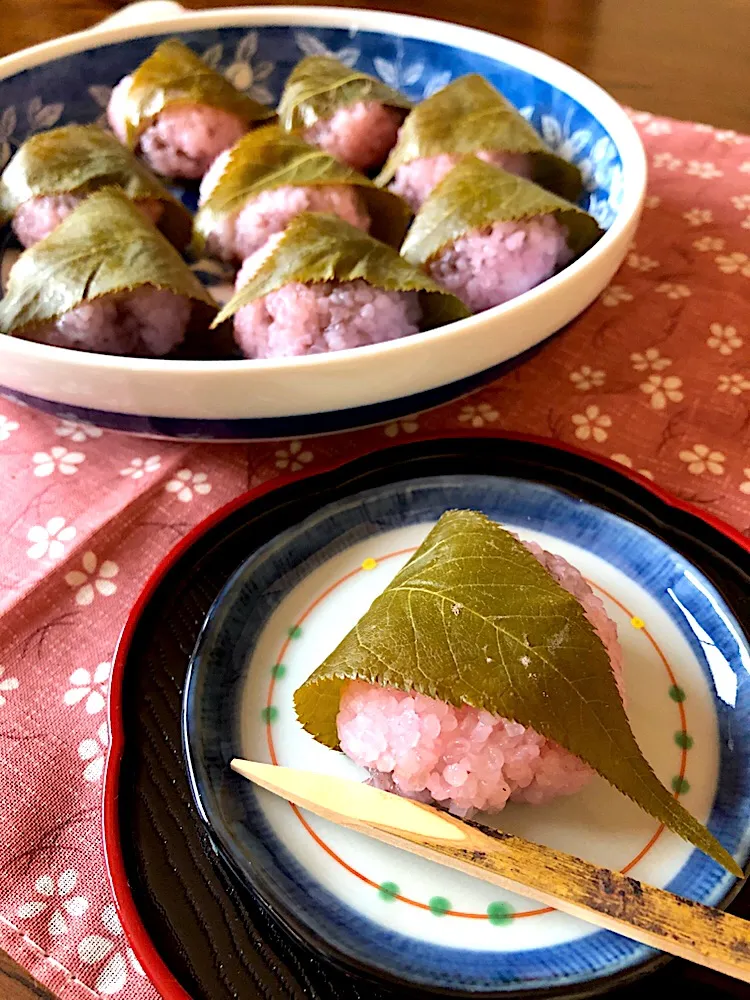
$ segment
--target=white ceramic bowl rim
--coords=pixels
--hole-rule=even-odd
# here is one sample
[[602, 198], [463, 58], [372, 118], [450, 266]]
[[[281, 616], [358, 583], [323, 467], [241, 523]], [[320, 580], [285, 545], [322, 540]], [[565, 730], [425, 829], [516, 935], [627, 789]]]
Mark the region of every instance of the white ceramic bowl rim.
[[67, 367], [80, 367], [92, 375], [98, 370], [120, 371], [134, 374], [211, 371], [215, 373], [248, 370], [274, 372], [303, 367], [311, 369], [324, 364], [333, 376], [333, 365], [343, 375], [354, 360], [388, 351], [395, 361], [417, 343], [427, 348], [436, 338], [458, 340], [479, 324], [527, 304], [544, 308], [544, 299], [574, 281], [595, 255], [605, 252], [640, 211], [646, 184], [646, 159], [639, 136], [623, 108], [594, 82], [562, 62], [527, 46], [484, 31], [434, 19], [354, 8], [280, 6], [276, 7], [230, 8], [190, 12], [137, 25], [107, 27], [76, 33], [34, 46], [0, 59], [0, 80], [31, 68], [74, 53], [140, 37], [234, 26], [270, 26], [279, 24], [366, 30], [447, 44], [519, 66], [571, 96], [605, 124], [621, 156], [624, 180], [622, 204], [612, 225], [594, 247], [567, 268], [530, 291], [481, 314], [399, 340], [323, 354], [289, 358], [255, 360], [185, 361], [123, 357], [74, 351], [4, 336], [2, 351], [31, 360], [36, 358], [59, 363], [64, 355]]

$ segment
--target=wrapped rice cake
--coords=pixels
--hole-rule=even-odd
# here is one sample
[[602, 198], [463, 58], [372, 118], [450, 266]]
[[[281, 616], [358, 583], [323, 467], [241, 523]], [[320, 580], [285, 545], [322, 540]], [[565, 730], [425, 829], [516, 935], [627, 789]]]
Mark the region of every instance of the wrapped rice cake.
[[100, 353], [161, 358], [180, 345], [189, 331], [206, 327], [217, 310], [213, 301], [177, 251], [119, 188], [107, 188], [90, 195], [44, 239], [25, 251], [11, 268], [5, 297], [0, 302], [0, 333], [50, 345]]
[[299, 136], [271, 125], [254, 130], [218, 158], [203, 179], [195, 230], [199, 245], [204, 242], [209, 252], [227, 261], [245, 259], [261, 247], [270, 236], [283, 230], [294, 217], [304, 211], [330, 213], [396, 247], [402, 242], [410, 216], [409, 208], [396, 196], [377, 188], [368, 178], [318, 148], [309, 145]]
[[480, 75], [470, 74], [455, 81], [414, 107], [400, 128], [398, 140], [377, 180], [381, 186], [391, 182], [391, 189], [405, 199], [415, 212], [437, 184], [467, 155], [472, 155], [514, 174], [528, 178], [572, 201], [578, 198], [581, 188], [581, 175], [577, 167], [553, 153], [533, 128], [505, 98]]
[[192, 221], [186, 209], [140, 161], [108, 132], [95, 125], [69, 125], [37, 134], [26, 140], [14, 155], [0, 177], [0, 225], [12, 220], [14, 232], [23, 246], [29, 247], [45, 237], [93, 191], [110, 186], [118, 186], [179, 250], [189, 244]]
[[278, 108], [279, 122], [284, 129], [300, 131], [307, 142], [319, 147], [351, 167], [365, 172], [378, 168], [382, 165], [396, 141], [398, 130], [412, 104], [403, 95], [370, 75], [348, 67], [334, 58], [326, 56], [310, 56], [300, 61], [288, 78]]
[[423, 266], [439, 284], [458, 296], [475, 312], [491, 308], [527, 291], [555, 273], [595, 243], [602, 233], [593, 217], [575, 205], [527, 180], [490, 165], [474, 157], [465, 157], [432, 191], [417, 214], [401, 249], [402, 255], [413, 264]]
[[738, 876], [742, 873], [734, 859], [659, 781], [638, 747], [629, 724], [622, 697], [622, 655], [614, 623], [579, 572], [565, 560], [517, 537], [475, 510], [445, 512], [413, 556], [334, 651], [295, 693], [296, 712], [304, 728], [318, 741], [345, 754], [368, 770], [374, 784], [402, 795], [442, 806], [466, 819], [478, 811], [497, 813], [513, 800], [539, 805], [559, 795], [575, 793], [597, 772], [645, 811]]
[[277, 233], [244, 264], [237, 277], [236, 293], [216, 319], [215, 325], [233, 315], [236, 342], [247, 358], [287, 357], [321, 353], [396, 339], [470, 315], [464, 305], [392, 249], [340, 218], [329, 214], [303, 213], [293, 219], [283, 233]]
[[200, 179], [218, 155], [231, 146], [252, 126], [274, 117], [274, 112], [236, 89], [230, 82], [200, 59], [192, 50], [175, 38], [162, 43], [131, 75], [127, 76], [114, 88], [107, 111], [111, 127], [122, 143], [141, 154], [153, 170], [166, 177], [192, 179]]

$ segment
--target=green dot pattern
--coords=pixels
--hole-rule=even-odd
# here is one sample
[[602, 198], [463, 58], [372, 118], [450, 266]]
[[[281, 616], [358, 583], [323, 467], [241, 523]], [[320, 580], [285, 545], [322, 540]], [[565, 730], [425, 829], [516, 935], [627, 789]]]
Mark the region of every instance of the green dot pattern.
[[669, 690], [669, 695], [672, 700], [679, 703], [686, 701], [686, 694], [684, 690], [677, 685], [672, 685]]
[[278, 709], [272, 705], [264, 708], [261, 713], [261, 718], [264, 723], [273, 723], [278, 717]]
[[678, 747], [685, 750], [690, 750], [694, 744], [694, 739], [685, 731], [681, 730], [674, 733], [674, 740]]
[[451, 903], [447, 898], [440, 896], [433, 896], [429, 901], [429, 908], [431, 913], [436, 916], [444, 916], [447, 912], [451, 910]]
[[293, 639], [297, 639], [301, 637], [302, 633], [302, 628], [298, 625], [292, 625], [288, 630], [288, 634], [289, 638]]
[[399, 886], [394, 882], [386, 881], [379, 886], [378, 893], [380, 898], [386, 901], [393, 901], [394, 899], [400, 892]]
[[506, 902], [496, 901], [489, 904], [487, 908], [487, 914], [489, 922], [492, 926], [507, 926], [512, 920], [513, 908]]
[[690, 789], [690, 783], [684, 778], [676, 775], [672, 780], [672, 788], [676, 794], [686, 794]]
[[278, 663], [273, 666], [271, 671], [272, 675], [275, 679], [282, 679], [286, 672], [286, 667], [283, 663]]

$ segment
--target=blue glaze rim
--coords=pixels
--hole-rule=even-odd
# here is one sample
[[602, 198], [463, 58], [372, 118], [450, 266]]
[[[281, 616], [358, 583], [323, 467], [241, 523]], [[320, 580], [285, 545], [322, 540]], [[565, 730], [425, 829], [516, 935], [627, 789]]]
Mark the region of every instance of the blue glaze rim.
[[[636, 579], [662, 605], [692, 647], [710, 684], [712, 678], [703, 643], [669, 592], [719, 639], [714, 648], [738, 668], [738, 708], [732, 713], [717, 703], [721, 740], [720, 785], [708, 826], [744, 864], [750, 852], [750, 775], [745, 774], [739, 760], [750, 752], [750, 653], [738, 638], [743, 632], [716, 589], [702, 573], [661, 539], [624, 519], [555, 489], [534, 483], [475, 476], [470, 479], [489, 481], [484, 494], [479, 486], [462, 488], [460, 500], [415, 503], [412, 491], [408, 502], [389, 507], [383, 497], [398, 495], [397, 486], [382, 487], [329, 505], [294, 529], [288, 529], [254, 553], [233, 576], [215, 602], [202, 631], [188, 675], [183, 710], [184, 747], [195, 801], [221, 852], [241, 879], [260, 893], [272, 910], [295, 911], [280, 898], [279, 884], [297, 900], [313, 907], [316, 932], [330, 943], [332, 934], [343, 934], [352, 945], [354, 962], [367, 964], [367, 958], [355, 949], [362, 933], [390, 956], [408, 955], [411, 967], [391, 966], [389, 974], [444, 990], [480, 993], [512, 991], [522, 984], [527, 991], [543, 991], [624, 975], [652, 965], [656, 952], [607, 932], [596, 932], [578, 941], [549, 948], [498, 955], [435, 947], [385, 931], [320, 889], [270, 831], [250, 785], [225, 768], [236, 749], [236, 734], [226, 737], [227, 706], [233, 705], [232, 686], [240, 683], [246, 658], [241, 635], [258, 630], [286, 591], [314, 564], [377, 529], [425, 520], [449, 506], [470, 506], [515, 523], [524, 523], [585, 547]], [[715, 905], [725, 898], [735, 880], [695, 849], [669, 886], [670, 890]], [[332, 520], [322, 512], [338, 509], [334, 532], [321, 549], [321, 535]], [[222, 817], [213, 786], [221, 786], [222, 802], [235, 802], [236, 811]], [[271, 859], [276, 866], [272, 883], [263, 884], [262, 863]], [[499, 480], [507, 491], [500, 509], [486, 498], [498, 489]], [[248, 843], [261, 863], [254, 867], [255, 881], [246, 870]], [[284, 583], [273, 587], [274, 564], [279, 560], [284, 567]], [[654, 584], [668, 568], [671, 588]], [[231, 663], [224, 650], [243, 650]], [[685, 586], [684, 568], [691, 570], [694, 581]], [[241, 850], [229, 827], [244, 838]], [[734, 752], [728, 751], [728, 734], [734, 739]], [[550, 979], [550, 965], [562, 972]], [[309, 934], [296, 919], [298, 933]]]
[[89, 423], [114, 431], [171, 439], [204, 440], [272, 440], [313, 436], [365, 428], [440, 406], [495, 380], [531, 358], [539, 351], [542, 345], [537, 345], [522, 354], [463, 379], [445, 384], [426, 391], [371, 404], [344, 409], [279, 417], [218, 420], [132, 415], [58, 403], [0, 387], [0, 397], [57, 416]]

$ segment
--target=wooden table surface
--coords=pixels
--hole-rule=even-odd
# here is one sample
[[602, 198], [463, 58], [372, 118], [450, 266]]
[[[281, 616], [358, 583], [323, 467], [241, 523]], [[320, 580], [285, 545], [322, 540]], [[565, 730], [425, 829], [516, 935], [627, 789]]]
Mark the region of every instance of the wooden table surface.
[[[578, 68], [604, 86], [619, 100], [639, 109], [750, 132], [748, 52], [750, 48], [750, 17], [746, 0], [520, 0], [462, 0], [460, 6], [449, 0], [352, 0], [338, 6], [365, 6], [454, 20], [501, 34], [538, 48]], [[0, 39], [0, 55], [88, 27], [125, 5], [114, 0], [35, 0], [2, 0], [3, 29]], [[53, 996], [0, 951], [0, 999], [28, 1000]], [[227, 6], [222, 0], [182, 0], [187, 7], [199, 8]]]

